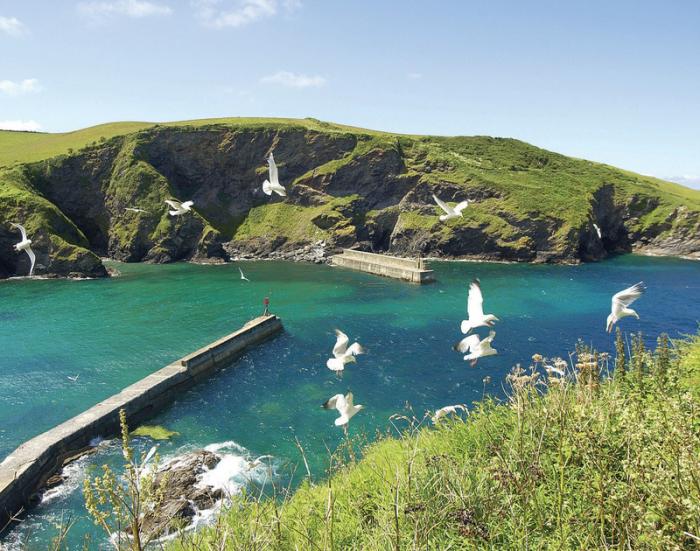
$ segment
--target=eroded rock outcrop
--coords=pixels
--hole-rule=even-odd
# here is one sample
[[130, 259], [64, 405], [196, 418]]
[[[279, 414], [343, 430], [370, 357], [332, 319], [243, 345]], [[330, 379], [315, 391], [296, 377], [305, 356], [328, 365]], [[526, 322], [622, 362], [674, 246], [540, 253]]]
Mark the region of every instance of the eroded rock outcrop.
[[[358, 131], [321, 123], [307, 125], [288, 123], [247, 127], [242, 125], [158, 126], [98, 143], [77, 152], [35, 163], [0, 169], [0, 277], [27, 273], [27, 258], [11, 249], [18, 236], [8, 223], [21, 220], [29, 230], [37, 257], [37, 274], [106, 276], [99, 256], [130, 262], [221, 261], [234, 257], [288, 258], [320, 261], [336, 248], [352, 246], [395, 254], [540, 262], [572, 262], [597, 260], [612, 254], [630, 251], [700, 257], [700, 193], [607, 167], [554, 154], [514, 140], [481, 137], [467, 138], [408, 137]], [[287, 186], [288, 197], [267, 197], [260, 188], [267, 171], [265, 159], [269, 151], [274, 149], [281, 181]], [[433, 193], [448, 201], [470, 200], [463, 218], [440, 224], [432, 197]], [[186, 216], [169, 217], [164, 199], [194, 200], [194, 211]], [[146, 212], [128, 211], [131, 206]]]

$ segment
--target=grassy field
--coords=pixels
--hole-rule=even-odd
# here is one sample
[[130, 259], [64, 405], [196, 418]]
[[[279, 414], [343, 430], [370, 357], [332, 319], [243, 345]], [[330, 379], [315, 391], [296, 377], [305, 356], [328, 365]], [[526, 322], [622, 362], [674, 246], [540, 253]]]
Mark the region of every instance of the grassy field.
[[323, 122], [313, 119], [263, 118], [215, 118], [159, 123], [135, 121], [108, 123], [66, 133], [49, 133], [0, 130], [0, 166], [6, 166], [16, 163], [34, 162], [69, 153], [69, 151], [77, 151], [93, 143], [109, 139], [113, 137], [132, 133], [158, 125], [179, 127], [186, 126], [199, 127], [213, 125], [223, 125], [233, 127], [243, 127], [298, 126], [309, 129], [321, 131], [355, 132], [375, 135], [384, 134], [379, 132]]
[[[532, 369], [512, 373], [508, 381], [510, 399], [502, 404], [488, 399], [476, 405], [466, 417], [445, 420], [432, 427], [430, 421], [407, 414], [392, 421], [400, 432], [360, 450], [351, 440], [332, 454], [328, 481], [307, 482], [291, 496], [274, 500], [251, 495], [239, 498], [214, 527], [184, 536], [172, 546], [179, 550], [224, 549], [363, 549], [697, 549], [700, 544], [700, 478], [697, 471], [700, 454], [700, 397], [697, 389], [700, 372], [700, 339], [695, 338], [670, 351], [663, 336], [655, 353], [647, 351], [633, 338], [631, 357], [606, 358], [580, 347], [565, 379], [545, 376], [542, 359], [534, 356]], [[609, 374], [615, 361], [618, 365], [614, 377]]]

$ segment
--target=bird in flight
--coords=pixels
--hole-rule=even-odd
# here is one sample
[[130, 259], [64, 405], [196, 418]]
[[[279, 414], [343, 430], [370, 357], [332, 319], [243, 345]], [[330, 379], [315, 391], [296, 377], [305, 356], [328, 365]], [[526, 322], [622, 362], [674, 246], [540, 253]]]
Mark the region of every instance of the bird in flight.
[[612, 298], [611, 313], [608, 317], [606, 331], [610, 333], [615, 323], [625, 317], [633, 316], [639, 319], [637, 312], [628, 307], [634, 302], [646, 291], [646, 286], [642, 281], [634, 285], [615, 294]]
[[450, 415], [457, 415], [459, 411], [467, 412], [468, 410], [466, 406], [462, 404], [456, 404], [454, 405], [446, 406], [436, 410], [434, 414], [431, 419], [433, 424], [437, 424], [441, 418]]
[[21, 241], [13, 246], [16, 252], [25, 251], [30, 259], [30, 265], [29, 276], [32, 277], [36, 259], [35, 255], [31, 247], [32, 240], [28, 239], [26, 229], [22, 225], [15, 223], [11, 223], [11, 226], [18, 229], [21, 233]]
[[322, 404], [322, 407], [326, 409], [336, 409], [340, 415], [335, 421], [335, 426], [343, 426], [348, 424], [350, 419], [361, 410], [365, 406], [359, 405], [353, 405], [353, 393], [348, 393], [347, 395], [337, 394]]
[[602, 240], [602, 232], [600, 228], [597, 224], [594, 223], [592, 224], [598, 236], [598, 238]]
[[483, 297], [479, 280], [476, 279], [470, 283], [468, 294], [467, 311], [468, 319], [461, 322], [461, 330], [463, 334], [467, 334], [473, 329], [484, 326], [492, 327], [496, 321], [501, 321], [493, 314], [484, 315], [483, 308]]
[[79, 373], [78, 375], [72, 376], [67, 376], [68, 379], [73, 382], [77, 382], [79, 378]]
[[286, 196], [286, 188], [279, 183], [278, 171], [272, 152], [271, 152], [267, 160], [269, 168], [269, 181], [267, 178], [263, 183], [262, 188], [264, 193], [269, 196], [274, 192], [281, 196]]
[[274, 457], [271, 455], [262, 455], [251, 461], [247, 461], [247, 466], [248, 470], [250, 470], [259, 466], [263, 464], [263, 460], [271, 459]]
[[146, 213], [147, 211], [143, 209], [134, 207], [126, 207], [125, 210], [128, 211], [139, 213]]
[[241, 268], [239, 266], [240, 278], [240, 279], [246, 281], [250, 282], [250, 281], [244, 274]]
[[464, 361], [470, 361], [471, 367], [475, 366], [479, 358], [485, 357], [497, 354], [497, 350], [492, 348], [491, 344], [496, 334], [492, 329], [487, 337], [480, 339], [478, 335], [474, 334], [467, 336], [454, 346], [454, 349], [464, 354]]
[[186, 201], [182, 203], [172, 200], [164, 200], [173, 210], [169, 210], [169, 214], [172, 216], [179, 216], [191, 211], [191, 207], [194, 205], [193, 201]]
[[463, 201], [459, 203], [454, 207], [451, 207], [446, 203], [433, 194], [433, 198], [436, 203], [445, 213], [439, 217], [440, 221], [444, 222], [454, 218], [463, 217], [462, 211], [468, 206], [468, 201]]
[[355, 356], [365, 352], [361, 345], [356, 342], [349, 346], [349, 337], [344, 333], [338, 329], [335, 330], [337, 339], [332, 352], [334, 357], [327, 360], [326, 364], [329, 369], [335, 371], [340, 371], [344, 370], [344, 365], [351, 362], [356, 362]]

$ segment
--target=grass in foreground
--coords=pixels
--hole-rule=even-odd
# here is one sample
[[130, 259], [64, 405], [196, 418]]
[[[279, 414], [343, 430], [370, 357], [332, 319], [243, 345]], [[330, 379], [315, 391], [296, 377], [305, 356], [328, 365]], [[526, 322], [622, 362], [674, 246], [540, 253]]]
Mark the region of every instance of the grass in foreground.
[[[565, 380], [544, 376], [542, 358], [535, 356], [531, 370], [516, 369], [509, 378], [511, 390], [507, 404], [488, 400], [476, 405], [465, 421], [457, 419], [440, 423], [435, 429], [419, 428], [415, 419], [404, 419], [408, 426], [400, 438], [386, 438], [363, 449], [364, 458], [357, 463], [347, 447], [335, 454], [332, 476], [322, 484], [305, 483], [292, 495], [280, 501], [242, 495], [212, 528], [185, 536], [174, 545], [178, 549], [471, 549], [492, 548], [563, 549], [698, 549], [700, 542], [700, 398], [697, 388], [700, 365], [700, 338], [684, 343], [671, 353], [663, 336], [655, 353], [645, 351], [641, 339], [633, 339], [633, 355], [626, 359], [621, 339], [615, 361], [580, 347]], [[608, 376], [608, 362], [618, 364], [614, 376]]]

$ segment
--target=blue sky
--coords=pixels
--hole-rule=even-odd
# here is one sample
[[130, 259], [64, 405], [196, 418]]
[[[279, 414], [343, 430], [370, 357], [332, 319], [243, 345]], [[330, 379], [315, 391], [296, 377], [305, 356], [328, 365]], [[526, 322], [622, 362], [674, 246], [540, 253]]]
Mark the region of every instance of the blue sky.
[[700, 1], [497, 1], [185, 0], [0, 0], [0, 126], [65, 131], [114, 120], [162, 121], [224, 116], [310, 116], [325, 120], [390, 131], [427, 134], [512, 136], [555, 151], [662, 177], [686, 178], [689, 184], [700, 187]]

